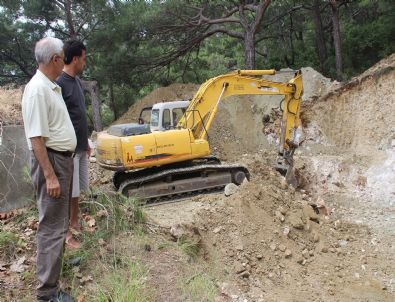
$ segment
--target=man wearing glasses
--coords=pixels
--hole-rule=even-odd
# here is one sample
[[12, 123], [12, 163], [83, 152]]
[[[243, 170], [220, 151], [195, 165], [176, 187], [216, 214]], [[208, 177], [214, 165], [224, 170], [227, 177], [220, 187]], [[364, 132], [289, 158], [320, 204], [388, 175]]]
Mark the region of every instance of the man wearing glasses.
[[69, 207], [73, 169], [73, 157], [77, 142], [76, 135], [61, 93], [61, 88], [55, 83], [55, 79], [60, 75], [64, 66], [64, 59], [63, 44], [61, 40], [51, 37], [47, 37], [37, 42], [35, 48], [35, 56], [38, 66], [36, 73], [25, 87], [22, 99], [22, 113], [28, 146], [31, 151], [31, 175], [35, 189], [39, 214], [39, 223], [37, 231], [37, 276], [39, 283], [37, 290], [37, 301], [75, 301], [72, 297], [63, 292], [59, 291], [58, 284], [61, 268], [61, 264], [69, 221]]

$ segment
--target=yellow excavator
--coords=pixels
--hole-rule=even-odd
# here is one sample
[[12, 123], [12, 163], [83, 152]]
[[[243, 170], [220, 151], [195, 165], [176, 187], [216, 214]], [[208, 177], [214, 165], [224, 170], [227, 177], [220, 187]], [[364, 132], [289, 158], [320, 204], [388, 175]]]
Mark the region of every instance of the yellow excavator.
[[[274, 75], [276, 70], [239, 70], [234, 72], [218, 76], [208, 80], [201, 86], [190, 102], [177, 102], [185, 105], [180, 108], [173, 108], [175, 112], [182, 113], [177, 121], [173, 121], [171, 112], [169, 108], [162, 110], [151, 108], [151, 126], [142, 123], [140, 118], [138, 124], [130, 124], [114, 125], [107, 130], [98, 134], [96, 145], [96, 153], [97, 161], [101, 167], [115, 171], [113, 178], [114, 187], [125, 196], [135, 196], [145, 199], [158, 199], [221, 188], [230, 183], [241, 184], [245, 178], [250, 179], [250, 174], [246, 166], [233, 164], [223, 164], [216, 158], [211, 155], [208, 139], [208, 132], [217, 112], [219, 103], [232, 95], [279, 95], [283, 96], [280, 106], [282, 110], [282, 119], [280, 129], [280, 140], [279, 151], [275, 167], [292, 185], [297, 186], [297, 181], [294, 174], [293, 161], [294, 150], [298, 145], [297, 138], [300, 127], [299, 111], [303, 90], [302, 75], [300, 71], [296, 72], [293, 78], [287, 82], [276, 82], [265, 79], [263, 75]], [[164, 128], [158, 129], [158, 123], [167, 121]]]

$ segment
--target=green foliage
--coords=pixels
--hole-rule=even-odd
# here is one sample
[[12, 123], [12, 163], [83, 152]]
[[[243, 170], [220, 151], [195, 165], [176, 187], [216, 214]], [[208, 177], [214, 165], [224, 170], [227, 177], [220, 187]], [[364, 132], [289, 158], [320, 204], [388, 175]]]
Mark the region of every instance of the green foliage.
[[4, 256], [7, 260], [14, 256], [16, 253], [17, 248], [20, 241], [19, 237], [14, 233], [0, 230], [0, 251], [2, 255], [3, 258]]
[[91, 297], [90, 297], [89, 301], [105, 302], [109, 301], [120, 302], [127, 302], [131, 301], [138, 302], [144, 302], [148, 300], [144, 293], [146, 289], [145, 279], [146, 273], [143, 267], [137, 263], [130, 260], [127, 262], [128, 270], [117, 271], [113, 271], [103, 276], [103, 279], [98, 282], [97, 287], [100, 291]]
[[394, 52], [395, 52], [395, 21], [394, 23], [395, 13], [381, 16], [377, 19], [362, 23], [360, 22], [350, 22], [345, 24], [343, 32], [343, 43], [345, 62], [346, 72], [349, 76], [362, 72], [374, 64], [381, 59]]
[[97, 196], [95, 201], [83, 204], [87, 211], [93, 215], [100, 211], [104, 211], [105, 222], [105, 229], [109, 231], [113, 234], [116, 234], [121, 231], [131, 230], [136, 226], [144, 222], [145, 220], [145, 215], [142, 209], [140, 201], [138, 199], [126, 197], [120, 194], [107, 194], [95, 188], [92, 194]]
[[204, 273], [196, 273], [191, 277], [183, 284], [182, 289], [183, 295], [187, 301], [195, 302], [204, 301], [214, 301], [214, 300], [218, 293], [218, 289], [217, 288], [214, 280]]
[[91, 193], [90, 200], [80, 203], [80, 210], [90, 216], [90, 220], [94, 219], [96, 228], [94, 232], [84, 232], [78, 235], [82, 245], [80, 249], [74, 250], [66, 250], [64, 255], [61, 276], [66, 279], [69, 280], [73, 291], [77, 291], [83, 272], [97, 273], [96, 268], [94, 271], [90, 266], [93, 260], [99, 258], [105, 269], [110, 269], [106, 274], [104, 278], [97, 278], [97, 285], [98, 289], [88, 301], [145, 301], [142, 290], [144, 287], [144, 277], [145, 273], [143, 267], [120, 254], [118, 250], [115, 242], [119, 236], [132, 232], [140, 236], [144, 230], [141, 225], [145, 220], [145, 216], [138, 200], [125, 197], [119, 194], [111, 195], [104, 193], [94, 187]]
[[185, 236], [183, 236], [177, 241], [178, 245], [183, 252], [192, 258], [195, 259], [198, 255], [200, 248], [200, 244], [195, 242], [194, 242], [187, 237]]
[[[210, 1], [200, 0], [184, 1], [179, 0], [157, 1], [121, 1], [91, 0], [71, 1], [71, 23], [67, 22], [67, 11], [55, 1], [35, 0], [0, 1], [0, 85], [8, 83], [26, 83], [34, 72], [35, 66], [33, 51], [36, 41], [48, 34], [67, 39], [73, 31], [87, 45], [88, 63], [83, 78], [98, 80], [100, 87], [100, 98], [103, 102], [102, 112], [103, 124], [107, 126], [124, 112], [137, 100], [148, 94], [152, 89], [175, 82], [188, 82], [201, 83], [214, 76], [236, 69], [243, 69], [245, 64], [244, 41], [228, 35], [224, 32], [211, 35], [192, 47], [187, 47], [187, 43], [206, 31], [204, 27], [198, 29], [185, 25], [199, 14], [197, 8], [204, 8], [204, 16], [208, 18], [221, 18], [225, 9], [231, 9], [237, 1], [214, 0]], [[332, 77], [336, 76], [332, 33], [331, 10], [325, 1], [280, 0], [271, 2], [255, 37], [256, 67], [261, 69], [310, 66]], [[395, 50], [394, 0], [360, 1], [338, 2], [343, 55], [343, 67], [346, 78], [361, 72]], [[323, 31], [323, 38], [327, 53], [321, 69], [316, 42], [316, 26], [314, 22], [312, 6], [318, 2]], [[238, 22], [223, 24], [224, 30], [242, 34], [242, 29]], [[255, 14], [247, 11], [244, 16], [251, 22]], [[238, 11], [233, 17], [239, 18]]]

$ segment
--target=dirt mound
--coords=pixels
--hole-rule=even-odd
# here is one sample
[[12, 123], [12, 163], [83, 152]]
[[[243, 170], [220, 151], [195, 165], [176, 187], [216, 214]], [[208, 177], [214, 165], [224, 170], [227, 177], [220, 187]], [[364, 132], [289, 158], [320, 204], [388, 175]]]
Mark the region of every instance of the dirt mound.
[[22, 124], [21, 102], [22, 94], [22, 88], [0, 87], [0, 121], [5, 125], [18, 125]]
[[395, 117], [393, 114], [387, 114], [395, 111], [395, 53], [377, 64], [359, 76], [332, 92], [326, 95], [313, 105], [306, 108], [303, 115], [306, 123], [318, 128], [322, 135], [326, 137], [328, 143], [346, 149], [352, 150], [360, 154], [370, 154], [380, 149], [390, 149], [395, 138]]
[[[368, 245], [363, 241], [370, 237], [369, 230], [365, 227], [339, 220], [336, 212], [329, 214], [332, 210], [327, 207], [321, 207], [321, 215], [317, 213], [310, 204], [313, 196], [305, 192], [299, 192], [287, 186], [282, 178], [258, 154], [246, 158], [245, 162], [249, 167], [254, 178], [251, 182], [243, 184], [234, 195], [229, 197], [221, 196], [206, 198], [190, 224], [178, 225], [172, 229], [185, 236], [190, 236], [192, 242], [197, 242], [196, 234], [200, 234], [200, 242], [204, 256], [208, 260], [213, 261], [222, 272], [220, 285], [222, 301], [270, 301], [277, 301], [280, 296], [282, 301], [335, 300], [349, 301], [361, 299], [368, 294], [382, 301], [387, 301], [386, 297], [387, 293], [383, 292], [380, 278], [366, 277], [369, 281], [359, 285], [354, 282], [361, 275], [373, 274], [372, 266], [379, 265], [383, 268], [384, 263], [378, 264], [374, 247]], [[361, 262], [352, 257], [362, 249], [364, 250]], [[314, 200], [314, 202], [323, 205], [323, 200]], [[361, 272], [361, 263], [367, 271]], [[350, 289], [350, 284], [356, 287], [355, 291]], [[337, 206], [337, 202], [333, 202], [331, 206]]]
[[142, 99], [138, 101], [128, 109], [126, 113], [116, 121], [115, 120], [114, 124], [130, 123], [133, 122], [137, 122], [141, 109], [145, 107], [151, 106], [156, 103], [169, 101], [182, 100], [187, 100], [191, 99], [198, 89], [200, 85], [190, 84], [182, 84], [176, 83], [165, 87], [158, 88], [154, 90]]

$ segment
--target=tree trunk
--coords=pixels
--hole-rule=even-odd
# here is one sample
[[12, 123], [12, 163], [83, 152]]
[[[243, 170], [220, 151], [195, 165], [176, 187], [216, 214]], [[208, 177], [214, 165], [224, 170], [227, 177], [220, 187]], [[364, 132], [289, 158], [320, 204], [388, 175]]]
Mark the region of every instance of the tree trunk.
[[246, 31], [244, 35], [245, 55], [245, 68], [250, 70], [255, 69], [255, 50], [254, 35], [252, 32]]
[[114, 115], [114, 120], [117, 120], [118, 118], [118, 114], [115, 102], [114, 95], [113, 87], [113, 83], [111, 81], [110, 86], [110, 101], [111, 105]]
[[72, 5], [71, 0], [67, 0], [64, 2], [64, 6], [66, 17], [67, 27], [69, 30], [70, 39], [71, 38], [76, 38], [76, 33], [74, 28], [72, 14], [71, 7]]
[[290, 14], [290, 32], [289, 37], [290, 41], [291, 55], [291, 64], [293, 65], [295, 61], [295, 52], [293, 40], [293, 30], [294, 26], [293, 25], [293, 21], [292, 14]]
[[320, 9], [320, 5], [318, 0], [315, 0], [313, 5], [312, 7], [312, 11], [313, 19], [315, 27], [315, 40], [319, 59], [320, 63], [320, 71], [324, 73], [325, 71], [325, 62], [327, 58], [327, 51], [324, 36], [324, 31], [323, 29], [321, 16]]
[[88, 92], [90, 95], [92, 107], [92, 112], [93, 126], [95, 131], [97, 132], [102, 131], [101, 109], [101, 103], [99, 99], [98, 92], [98, 85], [97, 81], [82, 81], [81, 79], [81, 83], [83, 87], [84, 91]]
[[334, 45], [335, 49], [336, 65], [336, 78], [338, 81], [342, 81], [342, 55], [341, 46], [340, 27], [338, 13], [337, 7], [336, 0], [332, 0], [330, 1], [332, 13], [333, 35]]

